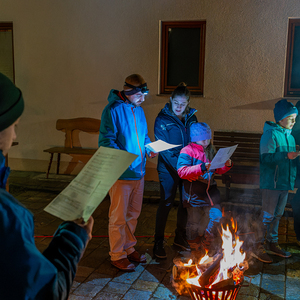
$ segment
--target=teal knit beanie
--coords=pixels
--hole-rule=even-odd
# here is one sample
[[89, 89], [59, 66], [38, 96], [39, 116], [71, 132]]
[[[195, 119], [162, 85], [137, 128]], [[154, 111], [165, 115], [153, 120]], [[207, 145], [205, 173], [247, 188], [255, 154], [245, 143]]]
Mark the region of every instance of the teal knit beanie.
[[275, 122], [277, 123], [281, 120], [292, 114], [294, 114], [298, 115], [298, 110], [290, 101], [289, 103], [286, 99], [282, 99], [275, 104], [274, 113]]
[[24, 108], [24, 102], [21, 91], [17, 88], [9, 78], [4, 75], [5, 74], [0, 73], [0, 131], [2, 131], [10, 126], [22, 115]]

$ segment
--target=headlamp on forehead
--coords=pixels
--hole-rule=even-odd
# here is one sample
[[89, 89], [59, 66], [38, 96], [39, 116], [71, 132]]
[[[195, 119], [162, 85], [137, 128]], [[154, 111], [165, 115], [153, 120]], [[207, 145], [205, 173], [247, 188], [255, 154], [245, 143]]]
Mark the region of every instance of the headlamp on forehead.
[[132, 88], [132, 90], [128, 91], [124, 91], [125, 95], [131, 95], [135, 94], [139, 92], [141, 92], [145, 95], [147, 95], [149, 91], [149, 89], [147, 87], [147, 83], [145, 83], [139, 86], [134, 86], [126, 82], [125, 82], [124, 86], [126, 86], [130, 88]]

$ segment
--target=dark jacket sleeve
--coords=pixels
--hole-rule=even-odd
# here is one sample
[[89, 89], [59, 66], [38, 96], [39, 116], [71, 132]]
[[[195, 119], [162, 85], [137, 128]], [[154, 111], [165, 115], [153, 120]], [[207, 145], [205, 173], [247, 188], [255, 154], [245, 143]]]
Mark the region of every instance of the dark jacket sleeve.
[[0, 291], [1, 299], [41, 299], [45, 300], [56, 299], [67, 299], [76, 271], [77, 265], [84, 251], [88, 237], [84, 229], [72, 222], [63, 223], [58, 229], [53, 238], [49, 246], [43, 254], [35, 247], [34, 232], [34, 224], [32, 214], [12, 197], [8, 193], [4, 194], [1, 188], [0, 197], [0, 265], [2, 270], [7, 270], [4, 272], [0, 272]]
[[[56, 269], [56, 280], [52, 288], [55, 296], [54, 299], [67, 299], [77, 270], [77, 266], [81, 257], [82, 257], [87, 241], [87, 234], [84, 229], [73, 222], [65, 222], [60, 225], [48, 247], [43, 253], [44, 257], [52, 263]], [[40, 299], [45, 299], [46, 295], [45, 295]], [[41, 294], [45, 294], [42, 290]]]
[[[172, 132], [167, 130], [167, 125], [166, 127], [165, 122], [161, 117], [157, 117], [155, 121], [154, 129], [155, 139], [157, 140], [161, 140], [171, 144], [175, 142], [172, 142]], [[177, 173], [177, 162], [180, 151], [181, 147], [182, 149], [182, 144], [181, 146], [167, 150], [163, 151], [159, 153], [160, 158], [169, 166], [173, 168], [174, 172]]]

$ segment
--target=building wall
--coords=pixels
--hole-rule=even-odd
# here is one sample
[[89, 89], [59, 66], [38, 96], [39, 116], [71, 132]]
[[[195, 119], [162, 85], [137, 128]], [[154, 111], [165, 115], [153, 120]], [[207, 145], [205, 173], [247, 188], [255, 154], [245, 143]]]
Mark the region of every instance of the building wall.
[[[200, 121], [207, 122], [213, 130], [261, 131], [265, 120], [273, 120], [273, 104], [283, 95], [288, 17], [300, 17], [300, 6], [298, 0], [251, 1], [247, 0], [188, 0], [184, 1], [174, 0], [91, 0], [87, 1], [81, 0], [0, 0], [0, 21], [13, 21], [14, 30], [15, 76], [16, 85], [22, 90], [26, 104], [25, 110], [18, 129], [18, 146], [12, 148], [9, 154], [9, 164], [13, 169], [43, 171], [47, 169], [49, 154], [42, 151], [47, 148], [63, 144], [64, 134], [55, 130], [55, 123], [58, 118], [92, 117], [101, 119], [101, 113], [107, 102], [107, 96], [111, 88], [121, 89], [126, 76], [133, 73], [140, 73], [146, 80], [151, 91], [143, 105], [148, 122], [150, 138], [154, 138], [153, 129], [155, 118], [160, 110], [168, 100], [167, 96], [158, 96], [159, 60], [159, 21], [186, 20], [206, 20], [205, 78], [204, 85], [204, 97], [193, 97], [190, 105], [198, 110], [196, 115]], [[97, 146], [97, 136], [82, 136], [87, 146]], [[63, 155], [63, 172], [70, 158]], [[148, 163], [149, 168], [155, 168], [156, 159]]]

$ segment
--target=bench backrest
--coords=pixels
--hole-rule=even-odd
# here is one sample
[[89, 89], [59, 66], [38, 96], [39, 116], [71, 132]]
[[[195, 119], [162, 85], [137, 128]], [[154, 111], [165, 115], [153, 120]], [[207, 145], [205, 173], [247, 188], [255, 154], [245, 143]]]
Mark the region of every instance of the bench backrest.
[[56, 123], [56, 129], [65, 132], [65, 147], [76, 148], [82, 148], [79, 137], [79, 133], [81, 132], [85, 132], [93, 134], [99, 134], [100, 125], [101, 121], [98, 119], [81, 117], [83, 118], [63, 119], [58, 119]]
[[214, 131], [213, 142], [214, 146], [218, 149], [225, 147], [229, 147], [238, 144], [238, 146], [232, 156], [233, 163], [248, 163], [257, 165], [259, 162], [259, 149], [260, 143], [261, 133], [240, 132], [234, 131]]

